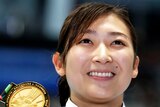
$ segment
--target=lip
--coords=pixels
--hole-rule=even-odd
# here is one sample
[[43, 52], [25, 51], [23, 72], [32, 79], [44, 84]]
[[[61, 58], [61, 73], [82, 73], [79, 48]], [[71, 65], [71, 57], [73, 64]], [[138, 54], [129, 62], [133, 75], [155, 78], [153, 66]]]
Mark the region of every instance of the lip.
[[113, 76], [114, 78], [116, 74], [115, 71], [107, 70], [89, 70], [91, 71], [87, 72], [87, 75], [91, 78], [98, 80], [108, 80], [113, 78]]

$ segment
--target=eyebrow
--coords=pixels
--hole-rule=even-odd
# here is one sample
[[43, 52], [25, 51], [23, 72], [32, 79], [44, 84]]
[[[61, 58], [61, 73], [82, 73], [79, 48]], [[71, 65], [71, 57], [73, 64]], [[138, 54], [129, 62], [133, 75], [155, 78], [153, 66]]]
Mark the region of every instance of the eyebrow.
[[[107, 35], [116, 36], [121, 36], [127, 38], [125, 39], [129, 39], [129, 35], [128, 37], [126, 34], [119, 32], [107, 32]], [[84, 34], [88, 33], [89, 34], [97, 35], [97, 32], [96, 31], [91, 29], [87, 29], [84, 33]]]
[[112, 36], [121, 36], [127, 38], [125, 39], [129, 39], [129, 35], [128, 37], [126, 34], [119, 32], [109, 32], [108, 34]]
[[91, 29], [87, 29], [84, 33], [84, 34], [88, 33], [89, 34], [95, 34], [95, 36], [97, 32], [96, 31]]

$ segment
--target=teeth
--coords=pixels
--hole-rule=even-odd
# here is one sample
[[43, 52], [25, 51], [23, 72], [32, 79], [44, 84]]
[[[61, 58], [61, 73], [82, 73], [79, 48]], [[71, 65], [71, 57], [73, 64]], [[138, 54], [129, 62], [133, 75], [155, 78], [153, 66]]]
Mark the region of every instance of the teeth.
[[112, 77], [113, 75], [113, 73], [109, 72], [89, 72], [90, 77], [91, 76], [104, 77]]

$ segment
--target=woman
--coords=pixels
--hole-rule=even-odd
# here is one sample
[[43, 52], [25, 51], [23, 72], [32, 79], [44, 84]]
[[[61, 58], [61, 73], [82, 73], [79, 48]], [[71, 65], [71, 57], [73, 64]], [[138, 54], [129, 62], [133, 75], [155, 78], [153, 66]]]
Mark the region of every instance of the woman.
[[59, 90], [60, 100], [61, 106], [72, 107], [125, 107], [123, 100], [123, 94], [128, 87], [132, 79], [137, 77], [138, 71], [139, 59], [136, 53], [136, 36], [132, 25], [128, 17], [127, 11], [120, 7], [102, 3], [87, 3], [80, 6], [71, 13], [66, 19], [60, 33], [59, 42], [57, 50], [54, 54], [52, 59], [55, 66], [57, 72], [60, 76], [59, 85]]

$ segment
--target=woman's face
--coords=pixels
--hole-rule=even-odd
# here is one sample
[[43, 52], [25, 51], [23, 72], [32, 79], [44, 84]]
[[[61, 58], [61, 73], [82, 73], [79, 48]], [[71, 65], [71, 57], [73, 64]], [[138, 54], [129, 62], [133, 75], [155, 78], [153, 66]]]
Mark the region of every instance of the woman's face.
[[122, 95], [129, 85], [131, 81], [131, 79], [136, 77], [138, 72], [138, 68], [139, 60], [137, 56], [134, 62], [134, 53], [130, 35], [129, 31], [126, 25], [114, 14], [109, 15], [98, 18], [95, 22], [91, 24], [84, 34], [84, 36], [73, 45], [68, 52], [66, 56], [66, 64], [65, 68], [61, 67], [64, 75], [65, 73], [71, 92], [71, 99], [76, 102], [79, 102], [79, 100], [98, 101], [102, 102], [112, 100], [117, 97]]

